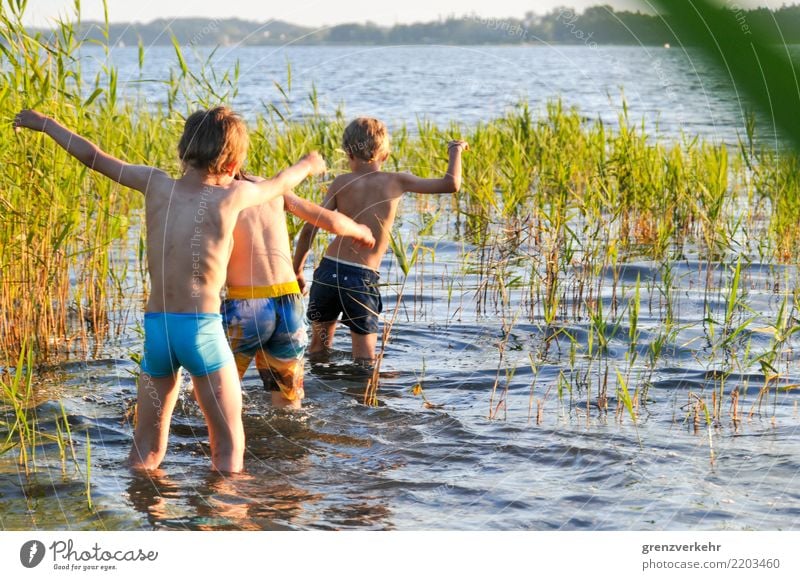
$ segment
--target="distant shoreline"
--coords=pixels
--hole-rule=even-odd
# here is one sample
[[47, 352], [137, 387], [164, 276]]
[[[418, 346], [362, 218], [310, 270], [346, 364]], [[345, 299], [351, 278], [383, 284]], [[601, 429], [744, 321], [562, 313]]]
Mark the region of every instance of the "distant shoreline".
[[[502, 46], [583, 45], [590, 46], [678, 46], [682, 44], [672, 31], [669, 15], [657, 15], [640, 12], [616, 11], [607, 6], [595, 6], [580, 12], [567, 8], [558, 8], [544, 15], [529, 12], [520, 18], [486, 18], [474, 14], [421, 23], [380, 26], [370, 23], [353, 23], [317, 28], [303, 26], [281, 21], [257, 22], [234, 18], [226, 19], [193, 18], [159, 19], [145, 23], [109, 23], [86, 21], [76, 25], [76, 32], [81, 38], [113, 46], [171, 46], [175, 40], [180, 46], [277, 46], [292, 45], [315, 46], [395, 46], [399, 45]], [[800, 6], [785, 6], [778, 9], [726, 10], [732, 34], [748, 35], [755, 33], [768, 42], [794, 44], [800, 43]], [[37, 29], [45, 36], [52, 34], [53, 30]]]
[[[440, 47], [445, 48], [546, 48], [550, 47], [567, 48], [574, 48], [584, 46], [578, 43], [548, 42], [507, 44], [493, 43], [431, 43], [381, 44], [349, 43], [315, 43], [289, 42], [288, 43], [271, 45], [265, 44], [197, 44], [193, 45], [179, 44], [182, 49], [191, 48], [213, 49], [218, 48], [271, 48], [275, 49], [286, 48], [411, 48], [423, 47], [434, 48]], [[604, 49], [627, 48], [648, 48], [681, 49], [681, 46], [667, 46], [651, 44], [603, 44], [598, 46]], [[138, 50], [138, 46], [118, 43], [111, 45], [110, 50], [126, 49]], [[160, 44], [145, 45], [145, 49], [154, 48], [173, 48], [172, 44]], [[104, 46], [94, 45], [81, 46], [82, 50], [89, 49], [106, 50]], [[800, 45], [800, 41], [796, 43], [788, 43], [789, 46]], [[696, 48], [690, 45], [683, 48]]]

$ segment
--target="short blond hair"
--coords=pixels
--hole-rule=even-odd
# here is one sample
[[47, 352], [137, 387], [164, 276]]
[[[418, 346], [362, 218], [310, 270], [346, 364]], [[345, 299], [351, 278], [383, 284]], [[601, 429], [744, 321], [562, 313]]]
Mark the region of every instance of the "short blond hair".
[[228, 172], [232, 166], [237, 169], [244, 163], [249, 145], [249, 138], [246, 126], [242, 118], [226, 106], [219, 106], [211, 109], [195, 111], [186, 119], [183, 134], [179, 142], [178, 150], [181, 161], [197, 169], [205, 170], [212, 174], [218, 175]]
[[359, 117], [353, 121], [346, 127], [343, 137], [343, 150], [351, 157], [356, 157], [368, 162], [388, 156], [390, 149], [390, 138], [385, 124], [378, 119], [365, 117]]

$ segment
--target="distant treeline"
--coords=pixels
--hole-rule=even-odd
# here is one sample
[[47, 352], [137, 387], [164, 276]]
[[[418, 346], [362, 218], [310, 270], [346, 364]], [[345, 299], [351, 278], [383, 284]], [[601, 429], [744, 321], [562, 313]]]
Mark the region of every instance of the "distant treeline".
[[[110, 24], [108, 34], [109, 44], [135, 45], [141, 42], [146, 46], [171, 44], [173, 35], [181, 45], [222, 45], [345, 44], [532, 44], [538, 43], [581, 44], [659, 45], [680, 43], [669, 29], [670, 17], [639, 12], [617, 11], [609, 6], [595, 6], [580, 13], [568, 8], [558, 8], [544, 15], [529, 12], [522, 18], [497, 19], [471, 15], [443, 19], [434, 22], [405, 24], [383, 27], [369, 22], [362, 24], [343, 24], [321, 29], [300, 26], [280, 21], [261, 23], [238, 19], [217, 20], [193, 18], [171, 20], [161, 19], [148, 23]], [[731, 23], [731, 32], [746, 35], [757, 33], [776, 43], [800, 43], [800, 6], [787, 6], [774, 10], [763, 8], [744, 10], [731, 3], [726, 11]], [[96, 22], [83, 22], [80, 29], [82, 35], [105, 43], [105, 26]]]

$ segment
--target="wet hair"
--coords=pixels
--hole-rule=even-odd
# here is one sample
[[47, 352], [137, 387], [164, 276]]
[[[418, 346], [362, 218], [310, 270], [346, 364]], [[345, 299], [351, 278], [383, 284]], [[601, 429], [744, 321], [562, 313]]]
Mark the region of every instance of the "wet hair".
[[243, 120], [229, 108], [221, 106], [206, 110], [200, 110], [193, 113], [186, 119], [183, 133], [178, 146], [179, 157], [182, 162], [194, 168], [207, 171], [212, 174], [224, 174], [233, 166], [239, 168], [246, 158], [249, 141], [247, 129]]
[[370, 162], [376, 159], [381, 159], [390, 152], [390, 141], [388, 131], [385, 124], [377, 119], [365, 117], [359, 117], [350, 123], [346, 128], [343, 135], [343, 150], [351, 157], [355, 157], [365, 161]]

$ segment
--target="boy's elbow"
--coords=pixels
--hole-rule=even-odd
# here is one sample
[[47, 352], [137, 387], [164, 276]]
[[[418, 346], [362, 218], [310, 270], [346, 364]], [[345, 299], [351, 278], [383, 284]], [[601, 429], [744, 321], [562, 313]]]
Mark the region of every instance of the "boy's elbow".
[[449, 175], [446, 179], [446, 189], [445, 193], [455, 193], [459, 191], [461, 187], [461, 181], [460, 177], [457, 177]]

